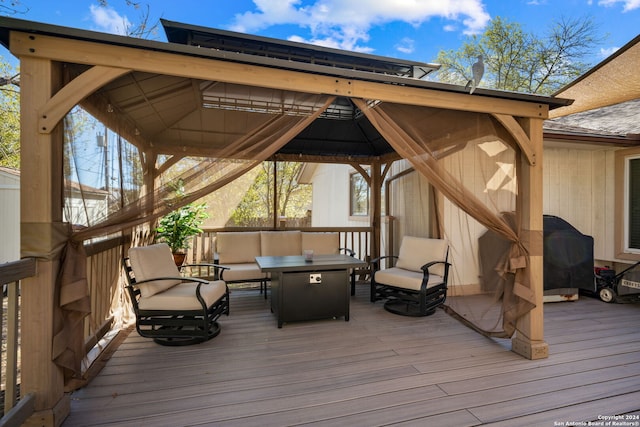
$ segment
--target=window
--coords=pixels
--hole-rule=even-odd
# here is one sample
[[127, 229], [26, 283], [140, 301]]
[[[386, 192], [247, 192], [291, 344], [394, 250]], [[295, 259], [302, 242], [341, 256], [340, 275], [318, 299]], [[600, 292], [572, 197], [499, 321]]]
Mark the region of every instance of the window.
[[640, 253], [640, 155], [633, 157], [627, 157], [625, 163], [625, 207], [624, 211], [625, 217], [624, 238], [625, 246], [625, 251], [633, 253]]
[[350, 173], [350, 216], [368, 216], [369, 212], [369, 187], [363, 176], [359, 172]]

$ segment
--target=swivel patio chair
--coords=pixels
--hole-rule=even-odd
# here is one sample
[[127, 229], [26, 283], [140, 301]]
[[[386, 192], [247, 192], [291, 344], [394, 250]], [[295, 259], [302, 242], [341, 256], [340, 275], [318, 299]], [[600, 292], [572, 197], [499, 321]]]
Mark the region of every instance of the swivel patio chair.
[[164, 345], [186, 345], [198, 343], [211, 339], [219, 334], [220, 326], [217, 321], [221, 314], [229, 314], [229, 292], [226, 283], [222, 280], [209, 281], [193, 277], [183, 277], [176, 266], [169, 246], [164, 243], [147, 246], [130, 248], [129, 257], [122, 259], [128, 283], [126, 287], [133, 305], [136, 318], [136, 329], [141, 336], [153, 339], [156, 343]]
[[[446, 300], [449, 264], [447, 260], [448, 256], [448, 243], [444, 240], [405, 236], [402, 241], [398, 256], [384, 256], [372, 260], [371, 289], [371, 303], [380, 300], [385, 300], [384, 307], [388, 312], [409, 316], [427, 316], [433, 314], [438, 306], [442, 305]], [[380, 269], [382, 259], [396, 259], [395, 267]]]

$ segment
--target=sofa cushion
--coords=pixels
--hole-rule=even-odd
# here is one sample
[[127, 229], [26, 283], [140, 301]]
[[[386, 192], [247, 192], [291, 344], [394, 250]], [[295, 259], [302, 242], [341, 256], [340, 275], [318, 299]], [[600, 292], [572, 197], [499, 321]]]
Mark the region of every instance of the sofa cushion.
[[[403, 236], [396, 267], [417, 272], [422, 272], [421, 267], [425, 264], [432, 261], [446, 261], [448, 245], [446, 240], [440, 239], [423, 238], [410, 236]], [[440, 276], [444, 275], [444, 264], [437, 264], [430, 268], [429, 273]]]
[[301, 231], [282, 231], [268, 232], [262, 231], [260, 236], [261, 246], [261, 256], [280, 256], [301, 255], [302, 251], [301, 240]]
[[[144, 310], [176, 310], [180, 311], [189, 310], [201, 310], [202, 306], [196, 297], [196, 290], [198, 283], [192, 282], [185, 282], [147, 298], [141, 298], [139, 301], [139, 309]], [[201, 294], [208, 308], [221, 298], [226, 292], [226, 286], [224, 281], [212, 281], [207, 284], [203, 284], [200, 289]]]
[[255, 262], [255, 257], [261, 255], [260, 236], [260, 232], [221, 232], [217, 233], [216, 244], [220, 264], [248, 263]]
[[227, 282], [236, 282], [245, 280], [249, 281], [265, 279], [267, 277], [265, 273], [262, 272], [257, 264], [255, 262], [251, 263], [239, 263], [235, 264], [227, 265], [230, 269], [223, 272], [223, 279]]
[[163, 280], [153, 281], [139, 285], [142, 298], [147, 298], [164, 291], [182, 282], [180, 273], [174, 262], [171, 250], [166, 243], [161, 243], [147, 246], [135, 247], [130, 248], [128, 253], [132, 270], [135, 276], [136, 281], [140, 281], [162, 277], [172, 277], [176, 280]]
[[[378, 283], [382, 284], [410, 290], [419, 291], [421, 287], [423, 276], [422, 272], [418, 272], [396, 267], [395, 267], [375, 272], [374, 280]], [[427, 288], [443, 283], [443, 277], [435, 274], [430, 274], [427, 283]]]
[[312, 249], [316, 255], [331, 255], [338, 254], [339, 250], [339, 237], [338, 233], [330, 232], [301, 232], [301, 249], [304, 250]]

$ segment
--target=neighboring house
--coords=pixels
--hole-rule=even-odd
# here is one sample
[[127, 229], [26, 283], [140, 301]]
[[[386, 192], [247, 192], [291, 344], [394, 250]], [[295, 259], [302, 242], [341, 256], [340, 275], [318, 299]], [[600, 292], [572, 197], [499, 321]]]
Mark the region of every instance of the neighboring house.
[[20, 257], [20, 174], [18, 170], [4, 167], [0, 167], [0, 264], [12, 261], [17, 261]]
[[[0, 166], [0, 264], [21, 259], [20, 258], [20, 171]], [[108, 192], [100, 189], [84, 186], [83, 191], [85, 195], [84, 202], [80, 192], [80, 186], [74, 182], [71, 186], [69, 202], [64, 212], [64, 221], [69, 222], [77, 226], [85, 226], [89, 223], [94, 223], [96, 218], [104, 218], [108, 203]]]
[[64, 221], [69, 222], [75, 226], [87, 226], [92, 225], [105, 218], [107, 214], [109, 192], [84, 185], [81, 190], [79, 183], [71, 182], [68, 186], [70, 194], [65, 194], [67, 202], [64, 212]]
[[[627, 230], [630, 222], [615, 207], [629, 206], [627, 202], [630, 191], [620, 167], [623, 163], [615, 160], [622, 153], [631, 153], [630, 157], [640, 159], [640, 122], [637, 118], [640, 111], [640, 99], [621, 104], [547, 121], [544, 130], [543, 176], [544, 213], [563, 218], [581, 232], [594, 238], [594, 260], [597, 265], [611, 265], [624, 260], [615, 233], [618, 227]], [[415, 172], [404, 175], [399, 174], [411, 166], [403, 159], [395, 163], [386, 178], [392, 181], [387, 195], [389, 212], [383, 212], [384, 224], [394, 223], [393, 244], [397, 251], [400, 235], [428, 235], [431, 228], [433, 199], [428, 182]], [[321, 164], [307, 168], [300, 178], [313, 184], [313, 211], [312, 222], [314, 226], [334, 225], [349, 226], [370, 224], [368, 215], [354, 217], [352, 207], [354, 203], [353, 176], [358, 172], [349, 165]], [[469, 221], [448, 201], [444, 199], [443, 216], [446, 230], [464, 230], [446, 237], [452, 241], [453, 284], [476, 285], [478, 280], [477, 253], [477, 239], [486, 229], [474, 221]], [[638, 240], [631, 250], [625, 243], [626, 251], [640, 253], [640, 211], [637, 212]], [[515, 192], [515, 185], [506, 176], [500, 184]], [[389, 234], [387, 226], [382, 232], [382, 245], [384, 254]], [[637, 170], [640, 185], [640, 164], [630, 163]], [[473, 155], [462, 153], [461, 158]]]

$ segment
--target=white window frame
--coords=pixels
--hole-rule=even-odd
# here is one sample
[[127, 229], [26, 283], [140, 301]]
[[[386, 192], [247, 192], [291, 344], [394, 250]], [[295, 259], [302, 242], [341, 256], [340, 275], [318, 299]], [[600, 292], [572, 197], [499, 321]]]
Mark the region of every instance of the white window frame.
[[[353, 219], [359, 219], [368, 218], [370, 213], [370, 201], [371, 197], [369, 185], [368, 187], [366, 180], [359, 171], [353, 171], [349, 173], [349, 217]], [[353, 181], [355, 176], [358, 176], [366, 186], [366, 213], [357, 213], [353, 211], [354, 199], [353, 200], [354, 194]]]
[[[640, 248], [632, 248], [629, 242], [630, 218], [629, 214], [630, 208], [630, 176], [631, 160], [640, 160], [640, 154], [637, 155], [633, 155], [625, 156], [624, 161], [624, 172], [623, 213], [624, 217], [623, 226], [623, 246], [624, 252], [632, 254], [640, 254]], [[640, 221], [639, 217], [637, 221]]]

